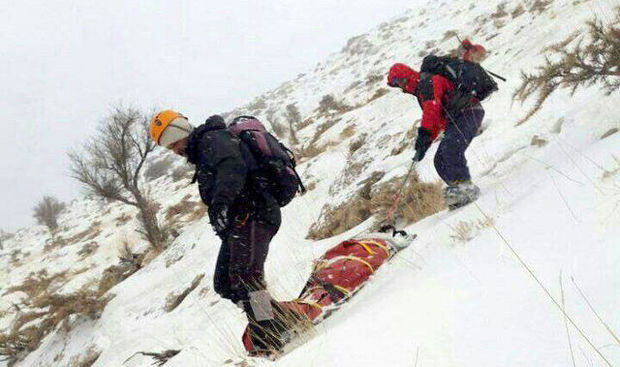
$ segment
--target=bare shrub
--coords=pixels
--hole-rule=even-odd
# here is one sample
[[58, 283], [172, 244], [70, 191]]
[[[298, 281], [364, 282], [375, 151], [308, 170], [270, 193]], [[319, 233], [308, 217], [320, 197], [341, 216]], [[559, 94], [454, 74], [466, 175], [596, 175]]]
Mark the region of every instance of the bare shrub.
[[506, 7], [506, 3], [500, 3], [502, 4], [498, 4], [498, 5], [495, 12], [490, 15], [492, 17], [491, 18], [495, 19], [502, 18], [508, 15], [508, 14], [505, 9]]
[[511, 18], [513, 18], [513, 19], [518, 17], [525, 13], [525, 11], [524, 7], [520, 4], [511, 12]]
[[300, 112], [295, 104], [290, 104], [286, 106], [287, 121], [289, 125], [290, 137], [291, 143], [295, 145], [299, 144], [299, 141], [296, 135], [297, 124], [299, 124], [302, 120]]
[[186, 220], [191, 221], [203, 216], [206, 212], [207, 207], [200, 201], [196, 201], [190, 200], [191, 195], [187, 194], [180, 202], [168, 208], [166, 212], [166, 219], [169, 220], [173, 219], [175, 217], [186, 217]]
[[385, 88], [380, 88], [375, 91], [375, 92], [368, 100], [367, 102], [369, 103], [389, 93], [389, 89]]
[[101, 353], [101, 351], [92, 346], [90, 346], [83, 355], [80, 355], [72, 358], [69, 362], [71, 367], [91, 367], [98, 359]]
[[67, 271], [50, 276], [44, 271], [27, 278], [22, 285], [9, 288], [5, 294], [20, 291], [25, 293], [28, 297], [24, 302], [23, 308], [31, 309], [36, 311], [27, 312], [19, 311], [8, 331], [0, 334], [0, 355], [4, 356], [9, 360], [14, 362], [22, 358], [28, 353], [36, 349], [44, 337], [61, 325], [65, 331], [70, 330], [72, 319], [82, 316], [92, 319], [98, 318], [109, 301], [112, 297], [100, 297], [98, 293], [85, 287], [71, 294], [61, 294], [56, 291], [63, 285], [59, 281], [66, 281]]
[[128, 214], [127, 213], [123, 213], [118, 217], [116, 219], [116, 223], [114, 224], [118, 227], [123, 225], [127, 223], [131, 220], [132, 217]]
[[340, 136], [341, 139], [345, 139], [350, 137], [354, 135], [355, 133], [355, 127], [354, 125], [350, 125], [341, 131]]
[[267, 106], [265, 99], [261, 97], [258, 97], [247, 106], [247, 110], [256, 111], [262, 110], [268, 107]]
[[98, 243], [93, 241], [93, 242], [86, 243], [77, 253], [81, 258], [82, 260], [90, 256], [96, 252], [99, 246]]
[[169, 169], [172, 164], [172, 160], [170, 156], [167, 155], [162, 158], [158, 160], [147, 165], [144, 174], [146, 180], [151, 181], [156, 179], [164, 175], [169, 172]]
[[190, 293], [197, 288], [200, 283], [206, 274], [203, 273], [196, 276], [190, 285], [179, 294], [170, 293], [167, 297], [166, 301], [165, 310], [166, 312], [170, 312], [177, 308]]
[[533, 146], [540, 147], [538, 148], [545, 146], [548, 142], [546, 139], [542, 138], [537, 135], [534, 135], [531, 140], [530, 145]]
[[354, 141], [349, 145], [349, 153], [352, 154], [354, 153], [362, 147], [365, 143], [367, 136], [367, 134], [363, 133]]
[[602, 135], [601, 136], [600, 138], [601, 140], [606, 138], [616, 133], [620, 130], [619, 128], [611, 128]]
[[44, 225], [48, 227], [51, 232], [55, 231], [58, 227], [57, 219], [60, 213], [65, 209], [66, 205], [55, 198], [50, 196], [44, 196], [42, 200], [33, 208], [33, 216], [36, 220], [38, 224]]
[[[574, 34], [562, 42], [549, 48], [558, 61], [552, 61], [548, 56], [544, 65], [539, 67], [537, 72], [530, 74], [522, 72], [522, 83], [512, 96], [522, 103], [532, 95], [537, 95], [534, 107], [517, 124], [521, 124], [526, 121], [541, 108], [546, 99], [559, 87], [570, 88], [572, 96], [579, 87], [600, 84], [607, 96], [620, 88], [620, 79], [617, 75], [620, 71], [620, 35], [614, 27], [614, 22], [606, 26], [596, 19], [587, 23], [589, 29], [588, 34], [588, 39], [581, 38], [573, 48], [569, 50], [567, 46], [574, 38]], [[615, 25], [620, 21], [620, 11], [616, 16]]]
[[271, 127], [274, 133], [277, 137], [282, 138], [284, 135], [286, 130], [284, 125], [281, 123], [276, 115], [277, 111], [274, 107], [270, 107], [266, 112], [266, 114], [267, 118], [271, 125]]
[[171, 175], [174, 182], [175, 181], [176, 182], [182, 179], [191, 179], [193, 176], [195, 169], [191, 164], [184, 164], [177, 167], [173, 170]]
[[380, 82], [384, 80], [385, 77], [384, 74], [377, 72], [373, 73], [372, 73], [367, 76], [365, 83], [366, 86], [370, 86]]
[[336, 112], [344, 112], [350, 109], [350, 107], [340, 102], [331, 94], [328, 94], [323, 96], [319, 103], [318, 112], [324, 114], [335, 111]]
[[451, 228], [452, 232], [450, 236], [454, 241], [459, 242], [467, 242], [473, 239], [477, 234], [477, 233], [483, 229], [494, 225], [494, 221], [492, 218], [484, 216], [486, 217], [477, 220], [467, 221], [459, 221], [455, 226], [447, 225]]
[[[442, 42], [455, 37], [458, 35], [457, 31], [453, 29], [454, 30], [448, 30], [443, 34], [442, 38]], [[434, 41], [431, 45], [426, 47], [428, 49], [433, 48], [435, 44]]]
[[69, 153], [72, 177], [79, 181], [88, 191], [96, 196], [134, 206], [139, 210], [142, 232], [153, 248], [160, 250], [164, 248], [167, 236], [158, 223], [156, 206], [151, 200], [144, 189], [141, 178], [141, 173], [148, 156], [153, 150], [155, 146], [148, 136], [148, 120], [145, 115], [134, 109], [129, 108], [117, 107], [112, 114], [103, 120], [97, 133], [83, 147], [82, 152], [74, 151]]
[[536, 0], [529, 9], [529, 12], [533, 13], [535, 12], [539, 14], [543, 13], [547, 8], [553, 1], [551, 0]]
[[[400, 188], [402, 177], [393, 179], [375, 188], [376, 184], [384, 174], [376, 171], [363, 185], [352, 200], [348, 200], [337, 207], [324, 207], [319, 220], [311, 226], [307, 238], [317, 240], [334, 236], [344, 232], [358, 225], [373, 215], [383, 219], [394, 202], [395, 195]], [[446, 208], [442, 196], [441, 183], [425, 183], [420, 181], [418, 175], [414, 172], [407, 185], [403, 190], [398, 211], [394, 214], [408, 223], [415, 222]]]

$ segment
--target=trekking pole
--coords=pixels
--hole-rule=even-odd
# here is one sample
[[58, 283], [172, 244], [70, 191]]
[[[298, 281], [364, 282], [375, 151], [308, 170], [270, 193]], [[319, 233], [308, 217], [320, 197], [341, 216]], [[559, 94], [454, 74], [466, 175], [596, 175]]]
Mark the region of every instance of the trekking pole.
[[[404, 178], [398, 191], [394, 196], [394, 200], [392, 204], [387, 213], [386, 218], [389, 220], [393, 216], [395, 212], [398, 207], [402, 194], [411, 173], [416, 165], [418, 161], [414, 158], [405, 177]], [[394, 221], [395, 224], [395, 218]]]

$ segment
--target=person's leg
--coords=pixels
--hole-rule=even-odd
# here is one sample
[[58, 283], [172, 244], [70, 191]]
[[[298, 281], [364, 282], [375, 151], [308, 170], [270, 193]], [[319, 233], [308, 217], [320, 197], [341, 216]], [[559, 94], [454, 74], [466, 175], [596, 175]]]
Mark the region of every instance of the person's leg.
[[222, 297], [222, 298], [232, 300], [232, 296], [231, 292], [229, 270], [230, 247], [227, 241], [223, 239], [220, 249], [215, 267], [214, 275], [213, 279], [214, 291]]
[[440, 143], [434, 159], [434, 165], [439, 175], [449, 186], [465, 182], [469, 182], [471, 178], [465, 155], [466, 150], [475, 136], [481, 124], [484, 115], [484, 111], [479, 105], [465, 110], [453, 119], [450, 120], [446, 128], [443, 139]]

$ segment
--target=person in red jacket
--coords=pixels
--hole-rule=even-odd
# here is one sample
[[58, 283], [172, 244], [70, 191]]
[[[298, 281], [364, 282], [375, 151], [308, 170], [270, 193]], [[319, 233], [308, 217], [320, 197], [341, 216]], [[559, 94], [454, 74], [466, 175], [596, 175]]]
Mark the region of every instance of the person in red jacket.
[[474, 98], [465, 106], [457, 110], [450, 110], [450, 103], [453, 96], [452, 92], [455, 88], [452, 82], [440, 75], [417, 72], [405, 64], [397, 63], [392, 66], [388, 75], [388, 86], [398, 88], [404, 92], [415, 96], [422, 110], [422, 118], [415, 144], [416, 155], [413, 160], [419, 161], [423, 159], [427, 151], [440, 133], [445, 132], [434, 158], [434, 165], [439, 175], [448, 186], [444, 191], [444, 197], [448, 206], [452, 209], [465, 205], [477, 199], [480, 192], [479, 188], [471, 182], [471, 178], [465, 155], [466, 150], [479, 129], [484, 115], [484, 111], [479, 102]]
[[457, 51], [459, 57], [466, 61], [474, 62], [479, 63], [486, 57], [486, 49], [482, 45], [474, 44], [468, 39], [462, 41], [460, 46]]

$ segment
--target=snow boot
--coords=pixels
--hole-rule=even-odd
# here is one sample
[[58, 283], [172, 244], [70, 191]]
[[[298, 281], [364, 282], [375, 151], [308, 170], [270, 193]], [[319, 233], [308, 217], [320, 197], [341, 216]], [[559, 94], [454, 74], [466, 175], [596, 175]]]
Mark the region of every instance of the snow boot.
[[268, 305], [269, 310], [266, 314], [255, 308], [250, 310], [250, 302], [247, 302], [246, 311], [249, 323], [249, 335], [252, 347], [248, 354], [252, 356], [275, 359], [283, 350], [284, 346], [299, 335], [312, 327], [311, 321], [301, 310], [297, 310], [293, 304], [288, 303], [281, 303], [271, 300]]
[[453, 210], [459, 208], [468, 204], [478, 199], [480, 195], [480, 189], [474, 184], [470, 181], [450, 185], [444, 189], [443, 193], [445, 202], [448, 206], [449, 210]]

